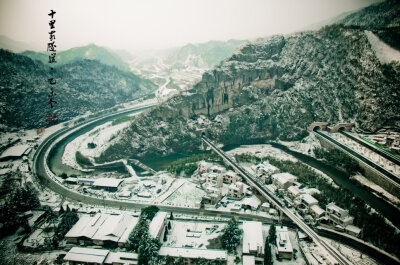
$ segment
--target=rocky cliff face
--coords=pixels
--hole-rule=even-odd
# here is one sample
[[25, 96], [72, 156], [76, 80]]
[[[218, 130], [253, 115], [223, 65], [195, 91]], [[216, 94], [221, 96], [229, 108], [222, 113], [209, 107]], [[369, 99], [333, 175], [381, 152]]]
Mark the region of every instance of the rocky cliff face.
[[204, 74], [201, 81], [192, 88], [173, 98], [145, 115], [137, 117], [128, 129], [120, 134], [119, 142], [109, 148], [100, 159], [113, 159], [121, 157], [145, 157], [162, 156], [175, 153], [185, 153], [193, 151], [200, 147], [201, 142], [196, 135], [196, 129], [206, 128], [213, 139], [224, 144], [243, 144], [272, 139], [297, 140], [307, 135], [306, 126], [313, 121], [327, 121], [332, 123], [342, 121], [355, 122], [357, 129], [366, 132], [372, 132], [384, 127], [389, 127], [396, 130], [400, 129], [400, 116], [399, 63], [381, 64], [375, 55], [363, 30], [338, 26], [331, 26], [317, 32], [308, 32], [285, 36], [275, 36], [263, 42], [250, 44], [235, 53], [218, 67]]

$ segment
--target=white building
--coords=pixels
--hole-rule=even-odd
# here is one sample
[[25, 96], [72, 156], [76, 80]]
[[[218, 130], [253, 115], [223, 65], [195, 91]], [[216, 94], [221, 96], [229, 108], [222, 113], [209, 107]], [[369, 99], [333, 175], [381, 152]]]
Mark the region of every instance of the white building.
[[325, 210], [324, 210], [318, 205], [312, 205], [309, 209], [310, 214], [316, 218], [320, 218], [321, 217], [325, 214]]
[[159, 211], [154, 217], [151, 222], [149, 226], [149, 234], [154, 238], [158, 238], [162, 243], [166, 225], [168, 221], [166, 212], [161, 212]]
[[345, 227], [352, 224], [353, 224], [354, 217], [350, 216], [348, 211], [341, 208], [333, 203], [331, 203], [326, 206], [326, 215], [329, 220], [338, 225]]
[[118, 191], [120, 185], [123, 180], [122, 179], [108, 178], [98, 178], [100, 179], [95, 179], [92, 185], [96, 188], [100, 188], [105, 190], [114, 192]]
[[317, 200], [312, 196], [308, 194], [303, 194], [301, 197], [301, 202], [308, 210], [311, 206], [319, 204], [318, 203], [318, 200]]
[[290, 198], [294, 199], [298, 196], [302, 194], [303, 194], [303, 190], [302, 192], [297, 186], [291, 186], [287, 189], [288, 193], [288, 194]]
[[288, 259], [290, 260], [292, 258], [293, 250], [292, 244], [291, 244], [289, 235], [287, 227], [281, 226], [276, 226], [276, 244], [279, 257], [284, 259]]
[[13, 146], [9, 148], [2, 153], [0, 157], [0, 161], [6, 161], [6, 160], [22, 158], [23, 156], [27, 156], [31, 151], [32, 150], [30, 146], [28, 145], [19, 145], [17, 146]]
[[221, 174], [213, 173], [205, 173], [201, 176], [205, 177], [206, 181], [206, 183], [209, 183], [217, 187], [222, 187], [223, 181], [223, 176]]
[[210, 261], [216, 260], [221, 261], [222, 264], [227, 264], [228, 254], [226, 250], [203, 249], [172, 247], [162, 246], [159, 251], [159, 256], [180, 257], [184, 259], [182, 265], [192, 265], [197, 264], [196, 260], [201, 259], [212, 260]]
[[71, 265], [80, 264], [103, 264], [110, 265], [108, 264], [117, 265], [123, 264], [126, 265], [136, 265], [138, 261], [138, 254], [134, 253], [122, 252], [110, 252], [110, 250], [101, 249], [97, 249], [77, 247], [73, 247], [64, 257], [64, 261], [69, 262], [67, 263]]
[[101, 214], [97, 213], [94, 217], [86, 216], [82, 216], [78, 221], [68, 232], [65, 236], [68, 243], [83, 244], [92, 244], [110, 246], [119, 246], [121, 247], [126, 246], [130, 232], [134, 229], [139, 219], [127, 214], [115, 215]]
[[232, 198], [241, 199], [244, 195], [247, 188], [246, 188], [244, 183], [240, 182], [235, 182], [237, 183], [233, 183], [229, 186], [229, 190], [228, 195]]
[[288, 189], [296, 180], [297, 182], [297, 177], [289, 173], [276, 173], [278, 174], [273, 174], [271, 177], [274, 185], [281, 189]]
[[279, 169], [272, 165], [267, 162], [263, 162], [251, 168], [256, 171], [257, 174], [260, 174], [269, 176], [271, 175], [279, 172]]
[[231, 171], [228, 171], [226, 172], [222, 175], [223, 179], [223, 183], [229, 184], [239, 182], [237, 181], [241, 181], [241, 177], [238, 176], [235, 172]]
[[262, 227], [262, 222], [246, 221], [244, 222], [243, 223], [243, 255], [253, 255], [257, 257], [259, 257], [255, 259], [257, 260], [260, 258], [263, 259], [264, 251], [264, 243]]
[[261, 206], [260, 209], [265, 212], [268, 212], [270, 208], [270, 204], [268, 202], [264, 202]]
[[242, 203], [242, 207], [243, 205], [249, 207], [251, 210], [256, 211], [261, 204], [261, 201], [255, 196], [251, 196], [253, 197], [250, 197], [243, 199]]
[[242, 258], [242, 265], [255, 265], [255, 257], [253, 256], [247, 255], [243, 255]]

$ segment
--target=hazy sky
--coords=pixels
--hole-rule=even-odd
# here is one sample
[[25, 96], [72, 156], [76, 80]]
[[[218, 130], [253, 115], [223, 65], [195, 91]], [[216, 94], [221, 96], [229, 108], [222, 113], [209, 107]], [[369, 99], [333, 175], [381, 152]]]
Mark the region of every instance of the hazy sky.
[[195, 0], [88, 0], [0, 0], [0, 35], [4, 35], [15, 40], [42, 45], [44, 50], [48, 41], [49, 23], [50, 18], [48, 14], [51, 8], [56, 11], [56, 43], [58, 50], [62, 50], [91, 43], [116, 49], [138, 50], [143, 49], [157, 49], [184, 45], [190, 42], [194, 43], [205, 42], [211, 40], [250, 39], [278, 33], [287, 33], [298, 31], [306, 26], [332, 17], [344, 12], [364, 7], [378, 1], [372, 0]]

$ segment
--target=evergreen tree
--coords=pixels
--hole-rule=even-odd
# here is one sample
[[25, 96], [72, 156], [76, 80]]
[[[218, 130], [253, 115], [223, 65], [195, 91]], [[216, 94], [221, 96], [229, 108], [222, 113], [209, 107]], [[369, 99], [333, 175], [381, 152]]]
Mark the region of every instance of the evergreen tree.
[[157, 240], [159, 239], [152, 238], [148, 232], [149, 231], [145, 231], [142, 236], [139, 243], [138, 254], [138, 264], [140, 265], [144, 265], [155, 264], [157, 261], [158, 256], [158, 252], [161, 246], [161, 243]]
[[276, 229], [274, 224], [271, 224], [269, 232], [269, 237], [268, 235], [269, 241], [270, 243], [274, 244], [276, 240]]
[[140, 244], [141, 237], [148, 231], [148, 227], [149, 225], [146, 219], [141, 216], [138, 222], [133, 230], [130, 234], [128, 238], [128, 248], [126, 249], [137, 252]]
[[271, 252], [271, 247], [269, 243], [268, 238], [267, 238], [265, 242], [264, 260], [264, 265], [271, 265], [273, 264]]
[[222, 244], [224, 248], [231, 252], [235, 251], [237, 246], [240, 244], [241, 231], [238, 226], [238, 223], [233, 217], [229, 222], [227, 226], [224, 231], [224, 233], [222, 236]]
[[151, 206], [146, 207], [141, 210], [141, 216], [146, 219], [150, 221], [152, 220], [159, 210], [160, 209], [156, 206], [153, 205]]

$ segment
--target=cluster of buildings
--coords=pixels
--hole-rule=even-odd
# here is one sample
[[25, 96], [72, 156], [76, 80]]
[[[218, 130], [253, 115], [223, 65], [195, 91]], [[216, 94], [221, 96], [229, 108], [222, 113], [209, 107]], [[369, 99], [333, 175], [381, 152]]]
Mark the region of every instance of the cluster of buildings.
[[243, 198], [247, 195], [251, 195], [251, 191], [249, 191], [249, 186], [242, 182], [240, 177], [236, 173], [232, 171], [228, 171], [223, 167], [210, 163], [203, 161], [201, 161], [198, 166], [197, 173], [193, 174], [191, 178], [194, 181], [200, 183], [201, 187], [207, 192], [207, 196], [202, 199], [205, 204], [216, 204], [224, 195], [232, 199], [239, 200]]
[[[128, 237], [138, 222], [138, 218], [126, 213], [118, 215], [104, 214], [99, 213], [93, 216], [82, 216], [79, 220], [68, 232], [65, 236], [67, 243], [83, 245], [96, 245], [110, 248], [123, 247], [127, 247], [128, 241]], [[149, 234], [155, 238], [162, 239], [164, 235], [166, 224], [167, 226], [167, 213], [163, 212], [158, 212], [156, 216], [153, 219], [149, 226]]]
[[[259, 177], [264, 184], [269, 183], [266, 187], [274, 193], [276, 193], [283, 197], [284, 201], [288, 207], [294, 207], [298, 212], [304, 216], [306, 221], [314, 224], [318, 224], [338, 230], [346, 232], [354, 236], [359, 236], [362, 230], [353, 225], [354, 218], [350, 216], [348, 211], [341, 208], [333, 203], [328, 204], [325, 209], [321, 208], [317, 199], [311, 195], [321, 193], [316, 189], [309, 189], [301, 188], [301, 184], [297, 182], [297, 177], [289, 173], [275, 173], [278, 171], [272, 166], [267, 166], [265, 162], [254, 167]], [[264, 168], [268, 168], [267, 172]]]

